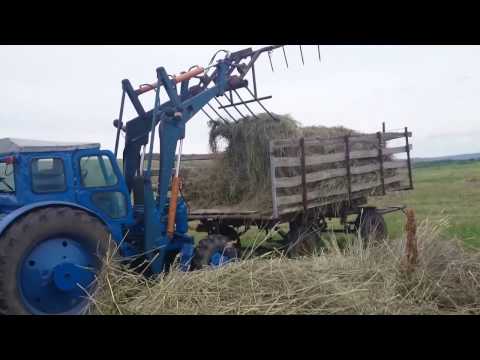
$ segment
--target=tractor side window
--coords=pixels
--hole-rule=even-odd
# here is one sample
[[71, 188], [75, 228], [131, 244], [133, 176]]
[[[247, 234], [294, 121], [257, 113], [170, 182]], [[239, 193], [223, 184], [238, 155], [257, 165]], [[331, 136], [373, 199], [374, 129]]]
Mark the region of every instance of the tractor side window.
[[14, 165], [12, 164], [8, 164], [4, 162], [0, 162], [0, 193], [11, 193], [15, 192], [14, 171]]
[[114, 219], [125, 217], [127, 214], [127, 205], [125, 197], [121, 192], [111, 191], [113, 192], [95, 192], [92, 196], [92, 202], [100, 209], [105, 212], [109, 216]]
[[102, 156], [95, 155], [93, 156], [86, 156], [81, 158], [80, 160], [81, 182], [84, 187], [108, 187], [116, 185], [118, 183], [118, 179], [115, 173], [111, 162], [109, 157], [104, 155]]
[[40, 159], [33, 159], [31, 164], [32, 182], [32, 191], [38, 193], [43, 193], [62, 192], [66, 191], [66, 186], [64, 166], [63, 160], [59, 158], [42, 158]]

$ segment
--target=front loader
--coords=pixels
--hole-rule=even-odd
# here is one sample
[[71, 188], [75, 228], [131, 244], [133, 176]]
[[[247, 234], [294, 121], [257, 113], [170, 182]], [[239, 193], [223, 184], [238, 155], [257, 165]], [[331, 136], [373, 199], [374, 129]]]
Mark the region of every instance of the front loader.
[[[80, 144], [48, 142], [7, 138], [0, 139], [0, 314], [82, 314], [88, 309], [90, 296], [95, 290], [97, 276], [104, 264], [103, 259], [109, 251], [117, 252], [125, 262], [146, 260], [148, 265], [145, 273], [154, 276], [168, 270], [175, 258], [179, 257], [182, 270], [194, 270], [206, 265], [221, 265], [238, 257], [237, 249], [220, 238], [213, 237], [208, 251], [195, 249], [193, 237], [188, 234], [188, 208], [179, 191], [180, 183], [178, 175], [186, 123], [202, 110], [208, 116], [206, 105], [220, 117], [220, 113], [209, 104], [212, 100], [220, 105], [219, 109], [232, 116], [226, 108], [232, 108], [241, 115], [239, 107], [244, 106], [251, 113], [248, 103], [257, 102], [271, 115], [261, 102], [271, 97], [258, 97], [254, 64], [263, 53], [270, 53], [283, 46], [270, 46], [258, 50], [246, 49], [231, 53], [225, 50], [223, 59], [217, 60], [218, 51], [207, 67], [195, 66], [176, 76], [170, 76], [162, 66], [156, 70], [157, 81], [135, 89], [128, 80], [122, 80], [122, 96], [119, 118], [113, 122], [117, 132], [114, 152], [100, 149], [100, 144]], [[155, 148], [157, 128], [160, 152], [159, 180], [155, 190], [151, 180], [153, 152]], [[155, 90], [154, 107], [146, 112], [140, 100], [140, 95]], [[128, 97], [138, 115], [129, 121], [123, 122], [123, 108]], [[121, 133], [126, 138], [121, 167], [117, 163]], [[253, 91], [249, 86], [246, 75], [252, 74]], [[247, 93], [248, 99], [244, 101], [239, 90]], [[220, 99], [227, 99], [227, 106]], [[236, 103], [233, 94], [239, 99]]]

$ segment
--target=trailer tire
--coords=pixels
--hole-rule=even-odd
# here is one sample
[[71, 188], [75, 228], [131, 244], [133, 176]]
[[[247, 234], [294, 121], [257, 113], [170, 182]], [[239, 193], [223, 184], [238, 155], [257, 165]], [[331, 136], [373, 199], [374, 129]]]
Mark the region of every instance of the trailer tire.
[[387, 238], [388, 234], [386, 223], [383, 216], [376, 211], [376, 209], [369, 208], [364, 210], [357, 218], [356, 223], [356, 228], [364, 242], [365, 246], [369, 243], [377, 243]]
[[207, 266], [209, 266], [212, 259], [212, 257], [215, 253], [219, 253], [223, 254], [231, 259], [235, 259], [239, 258], [239, 250], [234, 241], [232, 241], [227, 237], [223, 235], [217, 234], [211, 234], [204, 239], [200, 240], [199, 244], [195, 247], [194, 255], [191, 262], [191, 270], [199, 270]]
[[[58, 290], [58, 285], [54, 288], [40, 288], [36, 294], [35, 300], [23, 291], [26, 283], [30, 284], [28, 276], [28, 266], [37, 267], [32, 270], [44, 277], [41, 282], [50, 286], [55, 283], [54, 276], [59, 273], [59, 266], [63, 266], [67, 263], [74, 267], [79, 264], [78, 259], [84, 260], [98, 272], [102, 268], [104, 256], [113, 249], [109, 231], [100, 220], [84, 211], [68, 207], [55, 206], [43, 208], [30, 212], [13, 223], [0, 238], [0, 314], [76, 314], [85, 312], [89, 304], [82, 296], [78, 296], [78, 288]], [[35, 264], [32, 254], [41, 254], [41, 259]], [[74, 270], [76, 275], [85, 276], [85, 268], [81, 270]], [[53, 299], [58, 299], [59, 303], [44, 305]], [[52, 249], [60, 249], [64, 247], [64, 253], [52, 251]], [[48, 294], [44, 301], [38, 293]], [[69, 270], [63, 273], [70, 278]], [[57, 312], [54, 308], [63, 309]], [[40, 304], [31, 305], [36, 301]], [[50, 248], [45, 248], [47, 243]]]
[[287, 250], [287, 254], [292, 257], [304, 256], [308, 256], [314, 254], [322, 244], [322, 240], [320, 236], [316, 232], [312, 231], [307, 232], [299, 235], [297, 232], [289, 232], [289, 245]]
[[300, 217], [289, 223], [290, 229], [287, 235], [287, 242], [288, 246], [286, 252], [286, 254], [292, 257], [313, 255], [318, 249], [324, 245], [321, 236], [321, 229], [315, 226], [315, 218], [310, 216], [306, 223], [303, 223], [303, 219]]

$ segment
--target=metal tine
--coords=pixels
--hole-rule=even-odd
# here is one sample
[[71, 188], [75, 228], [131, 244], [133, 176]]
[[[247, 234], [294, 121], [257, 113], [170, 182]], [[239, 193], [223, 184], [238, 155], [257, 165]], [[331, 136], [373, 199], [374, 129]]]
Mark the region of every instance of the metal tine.
[[272, 71], [273, 73], [274, 71], [272, 60], [271, 53], [273, 52], [269, 51], [268, 54], [271, 67]]
[[[235, 123], [239, 122], [230, 114], [230, 113], [227, 109], [223, 108], [222, 110], [226, 112]], [[219, 98], [215, 97], [214, 98], [218, 105], [222, 107], [224, 105], [217, 99]]]
[[226, 97], [225, 93], [223, 96], [227, 99], [234, 108], [239, 114], [242, 118], [246, 119], [247, 117], [240, 112], [240, 111], [233, 102], [232, 100], [234, 99], [229, 99], [227, 95]]
[[304, 62], [304, 58], [303, 54], [302, 45], [299, 45], [300, 51], [302, 62], [303, 65], [305, 65]]
[[209, 103], [206, 104], [210, 107], [210, 108], [224, 123], [228, 123], [228, 121], [219, 114], [213, 106]]
[[250, 94], [262, 108], [273, 120], [278, 121], [280, 120], [276, 118], [264, 107], [264, 106], [254, 95], [252, 91], [247, 87], [246, 88], [247, 90]]
[[202, 108], [201, 110], [209, 119], [210, 120], [214, 122], [215, 120]]
[[282, 46], [283, 53], [286, 64], [287, 70], [289, 66], [288, 67], [288, 62], [286, 54], [285, 48], [286, 47]]
[[[254, 113], [248, 106], [248, 105], [244, 103], [244, 104], [243, 104], [252, 115], [255, 119], [259, 119], [258, 118]], [[240, 95], [237, 90], [234, 90], [235, 93], [242, 103], [243, 102], [245, 102], [244, 101]]]
[[319, 60], [321, 63], [321, 56], [320, 49], [320, 45], [317, 45]]

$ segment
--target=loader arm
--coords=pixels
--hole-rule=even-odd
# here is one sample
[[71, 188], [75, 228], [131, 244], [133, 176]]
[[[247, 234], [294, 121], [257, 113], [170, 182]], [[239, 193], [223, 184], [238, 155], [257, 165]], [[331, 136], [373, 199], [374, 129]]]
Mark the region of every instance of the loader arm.
[[[144, 193], [144, 224], [145, 228], [144, 245], [144, 251], [152, 255], [147, 257], [152, 258], [154, 249], [160, 250], [151, 266], [154, 273], [159, 273], [163, 270], [165, 251], [161, 250], [168, 245], [169, 240], [165, 235], [165, 230], [159, 220], [165, 216], [168, 202], [168, 196], [178, 141], [185, 137], [185, 124], [197, 113], [214, 97], [222, 95], [226, 88], [229, 68], [227, 63], [219, 63], [217, 68], [218, 72], [214, 86], [208, 88], [206, 87], [197, 93], [186, 90], [189, 79], [184, 76], [181, 85], [182, 91], [180, 96], [177, 92], [175, 79], [170, 79], [162, 66], [157, 69], [157, 82], [149, 86], [153, 88], [157, 83], [163, 86], [156, 86], [156, 99], [154, 108], [146, 113], [137, 100], [132, 102], [138, 113], [138, 117], [128, 122], [125, 127], [124, 170], [125, 176], [129, 190], [133, 187], [135, 175], [139, 173], [141, 158], [141, 148], [150, 142], [149, 154], [153, 154], [156, 127], [158, 126], [158, 131], [160, 143], [160, 162], [158, 192], [155, 200], [151, 178], [151, 155], [149, 158], [147, 168], [143, 171]], [[132, 89], [127, 80], [124, 87], [128, 96], [138, 100], [138, 94]], [[168, 96], [168, 101], [160, 105], [160, 88], [164, 88]]]
[[[119, 133], [125, 131], [125, 145], [123, 153], [123, 165], [127, 187], [131, 192], [139, 175], [143, 182], [144, 218], [145, 233], [143, 249], [146, 253], [159, 250], [151, 269], [156, 273], [162, 272], [164, 252], [162, 248], [168, 247], [171, 242], [176, 203], [176, 188], [172, 188], [173, 195], [168, 216], [168, 232], [165, 227], [169, 188], [172, 180], [172, 170], [174, 166], [177, 143], [184, 139], [186, 123], [214, 99], [221, 105], [217, 98], [228, 92], [232, 93], [245, 87], [254, 98], [246, 102], [257, 101], [263, 107], [257, 95], [254, 65], [262, 53], [270, 53], [282, 45], [264, 47], [254, 51], [250, 48], [231, 53], [224, 51], [227, 55], [212, 65], [219, 51], [214, 55], [208, 67], [193, 66], [189, 71], [171, 77], [162, 66], [156, 69], [157, 81], [150, 84], [144, 84], [135, 90], [127, 79], [122, 81], [123, 91], [119, 119], [114, 121], [114, 126], [118, 129], [115, 147], [117, 154]], [[151, 164], [157, 125], [160, 142], [160, 162], [158, 192], [156, 200], [154, 195], [151, 180]], [[124, 125], [122, 121], [125, 95], [127, 95], [138, 115]], [[155, 101], [153, 109], [145, 111], [138, 96], [150, 91], [155, 91]], [[255, 95], [248, 88], [248, 82], [244, 77], [252, 70]], [[149, 143], [149, 155], [146, 170], [141, 164], [146, 148]], [[164, 89], [168, 98], [164, 103], [160, 102], [160, 89]], [[189, 87], [189, 81], [194, 78], [200, 80], [197, 85]], [[173, 184], [178, 184], [178, 179], [174, 179]], [[180, 93], [178, 93], [178, 84], [180, 84]], [[239, 75], [232, 75], [236, 70]], [[231, 99], [231, 106], [236, 106]], [[207, 73], [213, 68], [212, 74]], [[242, 63], [247, 58], [248, 62]]]

